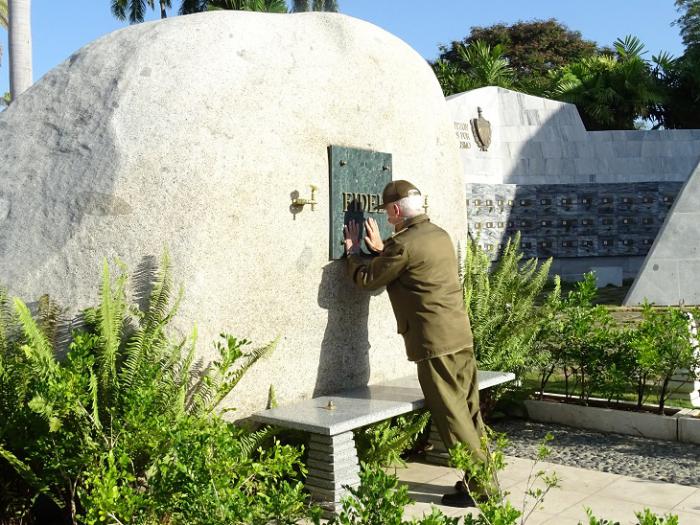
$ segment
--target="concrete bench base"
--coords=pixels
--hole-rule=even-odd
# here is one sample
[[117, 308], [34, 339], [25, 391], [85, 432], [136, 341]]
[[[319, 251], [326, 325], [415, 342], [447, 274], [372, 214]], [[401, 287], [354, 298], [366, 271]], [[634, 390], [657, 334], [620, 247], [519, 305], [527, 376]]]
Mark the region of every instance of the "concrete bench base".
[[[258, 422], [310, 432], [307, 488], [314, 499], [327, 511], [327, 515], [335, 514], [340, 508], [340, 502], [347, 493], [347, 488], [359, 484], [359, 463], [353, 435], [353, 430], [393, 417], [424, 408], [424, 397], [416, 376], [411, 376], [378, 384], [343, 391], [336, 394], [307, 400], [282, 407], [261, 411], [251, 417]], [[514, 380], [513, 373], [478, 371], [479, 390]], [[431, 437], [433, 448], [428, 459], [444, 465], [448, 458], [446, 450], [434, 428]]]

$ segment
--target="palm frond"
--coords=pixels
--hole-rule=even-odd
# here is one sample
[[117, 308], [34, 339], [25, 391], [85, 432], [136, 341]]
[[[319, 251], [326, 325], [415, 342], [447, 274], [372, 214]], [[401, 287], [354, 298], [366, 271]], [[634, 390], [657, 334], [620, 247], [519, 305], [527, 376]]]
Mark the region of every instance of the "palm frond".
[[306, 12], [311, 10], [311, 5], [310, 0], [293, 0], [292, 5], [292, 12]]
[[541, 263], [536, 259], [523, 260], [523, 255], [520, 249], [520, 237], [519, 232], [507, 242], [496, 261], [491, 262], [487, 253], [479, 247], [478, 242], [468, 238], [463, 277], [463, 295], [472, 327], [475, 351], [480, 364], [484, 368], [510, 371], [519, 374], [525, 368], [529, 358], [529, 352], [537, 337], [539, 324], [533, 320], [540, 314], [536, 302], [548, 280], [551, 260]]
[[153, 7], [153, 0], [112, 0], [111, 5], [111, 12], [118, 20], [123, 21], [128, 19], [130, 24], [133, 24], [143, 22], [145, 17], [147, 2], [149, 6]]
[[63, 313], [63, 309], [46, 294], [40, 297], [37, 306], [37, 316], [40, 327], [50, 342], [54, 342], [56, 338], [56, 335], [60, 318]]
[[207, 10], [208, 0], [182, 0], [178, 13], [181, 15], [183, 15], [202, 12]]
[[0, 26], [6, 29], [9, 27], [8, 8], [8, 4], [7, 0], [0, 0]]
[[617, 39], [614, 44], [614, 47], [621, 59], [624, 60], [641, 57], [642, 55], [646, 53], [644, 45], [638, 37], [631, 35], [627, 35], [622, 39]]

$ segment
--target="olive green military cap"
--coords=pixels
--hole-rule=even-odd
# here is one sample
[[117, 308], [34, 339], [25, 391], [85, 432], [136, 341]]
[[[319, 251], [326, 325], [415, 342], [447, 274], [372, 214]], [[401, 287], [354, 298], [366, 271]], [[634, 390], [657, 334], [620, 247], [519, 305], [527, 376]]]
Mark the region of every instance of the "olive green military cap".
[[388, 204], [398, 201], [403, 198], [414, 195], [421, 195], [420, 191], [411, 183], [405, 180], [396, 180], [388, 183], [384, 188], [382, 198], [383, 203], [377, 208], [385, 209]]

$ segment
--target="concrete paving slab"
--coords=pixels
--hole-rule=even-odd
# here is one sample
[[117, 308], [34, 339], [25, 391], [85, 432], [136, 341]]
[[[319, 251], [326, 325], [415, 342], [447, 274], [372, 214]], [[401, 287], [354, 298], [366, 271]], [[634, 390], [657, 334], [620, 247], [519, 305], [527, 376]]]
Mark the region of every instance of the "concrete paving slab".
[[560, 480], [560, 486], [562, 490], [574, 490], [591, 495], [601, 491], [609, 486], [620, 477], [619, 475], [591, 470], [587, 470], [563, 465], [554, 465], [552, 468], [556, 473]]
[[626, 501], [635, 502], [642, 505], [651, 505], [670, 509], [678, 505], [692, 494], [697, 491], [697, 488], [666, 483], [643, 480], [624, 476], [617, 480], [605, 489], [606, 494], [615, 494], [618, 499]]
[[[591, 507], [595, 516], [631, 525], [637, 523], [634, 513], [647, 508], [660, 515], [678, 514], [680, 525], [694, 525], [700, 522], [700, 488], [650, 481], [591, 470], [540, 462], [537, 466], [537, 470], [555, 471], [561, 480], [561, 488], [550, 491], [541, 508], [536, 509], [528, 521], [528, 525], [576, 525], [588, 522], [585, 511], [585, 507]], [[430, 476], [440, 471], [443, 474], [426, 483], [408, 482], [410, 496], [418, 502], [408, 508], [406, 516], [419, 517], [430, 510], [432, 504], [449, 516], [463, 516], [466, 510], [440, 506], [440, 496], [449, 491], [457, 476], [453, 468], [431, 466]], [[502, 487], [511, 493], [508, 498], [515, 507], [521, 510], [526, 481], [531, 469], [533, 461], [509, 456], [507, 466], [500, 476]], [[400, 479], [415, 477], [417, 472], [425, 472], [424, 464], [411, 461], [406, 469], [396, 471]]]
[[[580, 502], [576, 505], [559, 514], [557, 517], [566, 518], [570, 520], [579, 520], [583, 523], [588, 523], [588, 520], [585, 509], [590, 507], [597, 518], [603, 518], [613, 522], [619, 521], [621, 525], [635, 525], [638, 523], [635, 517], [635, 512], [639, 512], [648, 507], [653, 512], [662, 515], [669, 513], [671, 509], [647, 505], [641, 505], [638, 503], [626, 501], [611, 496], [593, 495]], [[692, 523], [686, 524], [681, 522], [680, 525], [693, 525]]]
[[[693, 514], [700, 515], [700, 488], [692, 493], [673, 508], [674, 511], [684, 512]], [[700, 524], [700, 517], [698, 521]]]
[[[552, 488], [547, 494], [542, 502], [537, 506], [536, 511], [557, 515], [578, 504], [590, 496], [588, 493], [571, 490], [563, 490], [559, 488]], [[535, 500], [529, 496], [525, 496], [528, 485], [524, 483], [519, 483], [509, 489], [508, 499], [517, 509], [525, 509], [525, 512], [532, 510], [535, 504]], [[542, 488], [541, 484], [537, 484], [536, 487]]]

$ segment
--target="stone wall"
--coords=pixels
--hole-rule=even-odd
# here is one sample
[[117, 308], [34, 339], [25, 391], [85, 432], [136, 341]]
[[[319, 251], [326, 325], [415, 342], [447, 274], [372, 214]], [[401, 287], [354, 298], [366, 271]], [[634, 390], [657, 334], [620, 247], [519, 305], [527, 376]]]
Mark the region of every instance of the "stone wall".
[[[452, 96], [447, 99], [452, 115], [466, 182], [470, 234], [496, 257], [499, 245], [517, 230], [522, 231], [524, 252], [529, 256], [554, 257], [556, 270], [569, 278], [576, 278], [596, 265], [622, 267], [625, 278], [635, 276], [681, 187], [700, 160], [700, 130], [612, 131], [587, 132], [574, 105], [494, 87], [487, 87]], [[486, 151], [480, 149], [473, 123], [479, 108], [490, 123], [491, 142]], [[503, 201], [504, 205], [486, 205]]]
[[[486, 87], [446, 98], [458, 133], [467, 125], [467, 140], [462, 140], [460, 151], [466, 181], [472, 183], [501, 184], [566, 184], [656, 182], [662, 181], [685, 182], [700, 160], [700, 130], [586, 131], [574, 105], [525, 94], [497, 87]], [[491, 121], [492, 142], [487, 151], [480, 151], [475, 142], [469, 122], [477, 117], [477, 107], [482, 107], [484, 119]]]
[[[30, 302], [46, 292], [69, 309], [69, 316], [96, 302], [102, 259], [124, 261], [132, 272], [144, 273], [167, 247], [171, 255], [177, 282], [184, 285], [185, 295], [173, 330], [187, 335], [196, 322], [199, 334], [199, 356], [206, 361], [212, 356], [212, 342], [222, 330], [261, 344], [279, 337], [277, 351], [248, 374], [230, 401], [239, 417], [264, 406], [269, 386], [274, 384], [280, 404], [317, 394], [414, 373], [414, 365], [407, 362], [386, 293], [359, 293], [347, 278], [343, 261], [329, 262], [329, 146], [336, 145], [391, 153], [393, 177], [411, 179], [430, 199], [430, 215], [459, 242], [466, 237], [465, 198], [452, 122], [439, 85], [424, 59], [399, 39], [368, 23], [338, 14], [266, 14], [223, 10], [127, 27], [91, 43], [41, 79], [0, 116], [0, 281], [14, 294]], [[309, 197], [309, 184], [318, 186], [316, 210], [291, 208], [292, 196]]]

